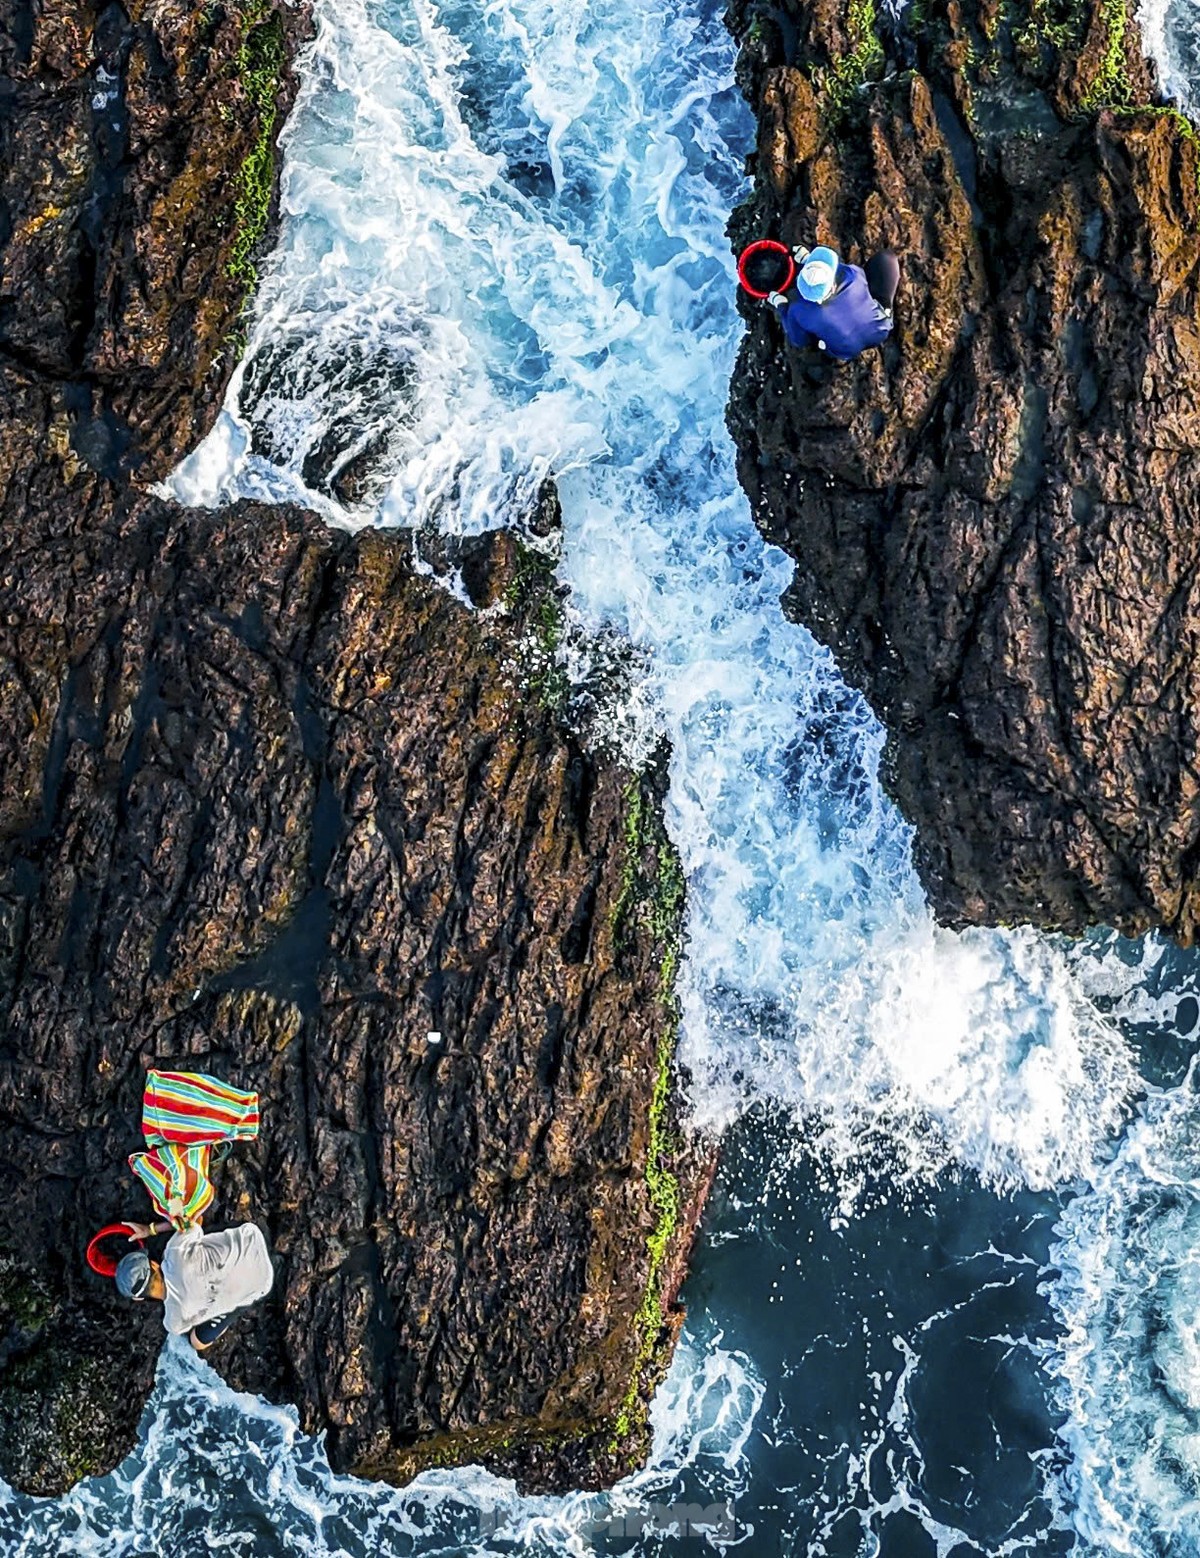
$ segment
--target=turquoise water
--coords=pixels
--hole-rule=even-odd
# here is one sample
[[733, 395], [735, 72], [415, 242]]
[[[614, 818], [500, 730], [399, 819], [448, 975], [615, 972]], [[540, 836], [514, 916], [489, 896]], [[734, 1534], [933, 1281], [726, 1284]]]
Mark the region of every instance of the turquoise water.
[[[283, 233], [263, 284], [247, 354], [215, 433], [175, 476], [176, 491], [198, 503], [244, 493], [309, 502], [335, 524], [474, 530], [523, 522], [548, 474], [558, 481], [565, 520], [559, 574], [572, 588], [566, 669], [599, 699], [602, 739], [634, 760], [666, 733], [672, 744], [668, 821], [689, 878], [683, 1041], [697, 1122], [727, 1133], [726, 1156], [690, 1284], [687, 1334], [657, 1405], [651, 1466], [611, 1495], [530, 1501], [478, 1470], [426, 1477], [400, 1494], [334, 1477], [288, 1415], [231, 1395], [198, 1359], [167, 1349], [140, 1452], [117, 1473], [48, 1506], [13, 1498], [0, 1516], [9, 1551], [29, 1553], [650, 1553], [739, 1547], [752, 1554], [1057, 1554], [1082, 1541], [1098, 1552], [1200, 1552], [1192, 1442], [1181, 1425], [1160, 1448], [1144, 1428], [1164, 1375], [1183, 1426], [1191, 1420], [1188, 1215], [1126, 1223], [1163, 1180], [1149, 1149], [1164, 1154], [1185, 1203], [1194, 1191], [1180, 1148], [1193, 1115], [1185, 1077], [1197, 1022], [1191, 960], [1099, 936], [1074, 949], [1026, 932], [949, 933], [933, 925], [911, 867], [909, 834], [876, 782], [882, 731], [820, 646], [779, 612], [791, 564], [757, 537], [736, 482], [723, 411], [740, 331], [724, 224], [742, 194], [753, 125], [732, 84], [733, 48], [714, 5], [502, 0], [482, 6], [318, 0], [319, 31], [286, 144]], [[614, 692], [598, 633], [633, 646], [632, 667]], [[1111, 1477], [1113, 1445], [1148, 1444], [1136, 1476]], [[1179, 1292], [1136, 1329], [1151, 1278]], [[1126, 1128], [1151, 1083], [1147, 1115]]]

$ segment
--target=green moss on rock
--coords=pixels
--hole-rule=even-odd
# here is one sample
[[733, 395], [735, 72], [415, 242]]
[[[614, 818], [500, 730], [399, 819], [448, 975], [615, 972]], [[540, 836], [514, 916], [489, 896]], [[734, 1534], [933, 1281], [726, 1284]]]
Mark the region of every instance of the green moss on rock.
[[644, 1434], [646, 1407], [651, 1391], [663, 1334], [663, 1283], [680, 1220], [681, 1196], [679, 1180], [670, 1163], [676, 1148], [669, 1126], [674, 1079], [673, 1064], [679, 1026], [679, 1009], [675, 986], [682, 943], [685, 880], [677, 852], [666, 834], [660, 810], [648, 792], [645, 776], [637, 776], [626, 789], [625, 852], [620, 889], [613, 911], [614, 934], [619, 941], [628, 938], [636, 922], [653, 937], [660, 959], [659, 997], [665, 1015], [655, 1052], [654, 1075], [649, 1114], [645, 1180], [654, 1222], [647, 1239], [647, 1279], [635, 1321], [637, 1349], [626, 1392], [613, 1424], [613, 1447]]
[[1051, 69], [1061, 55], [1077, 45], [1083, 16], [1080, 0], [1032, 0], [1021, 22], [1013, 27], [1012, 40], [1018, 58], [1025, 66], [1038, 71]]
[[556, 578], [556, 559], [550, 554], [529, 545], [518, 537], [516, 541], [516, 563], [504, 596], [506, 608], [525, 623], [528, 658], [523, 668], [527, 686], [540, 706], [551, 713], [563, 713], [570, 699], [570, 679], [559, 658], [564, 632], [563, 591]]
[[14, 1328], [27, 1333], [40, 1331], [57, 1313], [56, 1306], [45, 1283], [34, 1273], [23, 1267], [10, 1257], [0, 1257], [0, 1338]]
[[77, 1353], [65, 1353], [60, 1345], [45, 1345], [7, 1362], [0, 1377], [0, 1455], [14, 1482], [35, 1495], [55, 1495], [85, 1477], [108, 1471], [113, 1463], [112, 1424], [96, 1405], [111, 1398], [113, 1386], [100, 1362]]
[[1104, 25], [1104, 45], [1099, 66], [1091, 83], [1079, 101], [1079, 111], [1086, 116], [1106, 108], [1132, 106], [1136, 97], [1129, 77], [1126, 60], [1127, 40], [1130, 19], [1126, 0], [1102, 0], [1100, 12]]
[[849, 51], [825, 69], [815, 72], [813, 84], [819, 96], [822, 119], [827, 128], [835, 129], [846, 119], [855, 99], [869, 81], [878, 77], [884, 62], [884, 50], [876, 31], [877, 15], [876, 0], [849, 0], [846, 12], [846, 30], [850, 45]]
[[236, 236], [227, 265], [229, 275], [250, 289], [256, 283], [257, 273], [252, 257], [267, 230], [275, 178], [274, 138], [282, 73], [286, 61], [282, 20], [262, 3], [246, 8], [243, 40], [237, 56], [237, 71], [244, 91], [257, 119], [256, 139], [235, 177]]

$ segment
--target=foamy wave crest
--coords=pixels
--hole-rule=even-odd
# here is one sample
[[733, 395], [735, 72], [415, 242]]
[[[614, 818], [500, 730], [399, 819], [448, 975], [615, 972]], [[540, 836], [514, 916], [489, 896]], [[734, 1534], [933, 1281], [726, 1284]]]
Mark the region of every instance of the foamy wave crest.
[[1058, 1486], [1059, 1500], [1090, 1552], [1153, 1558], [1200, 1550], [1200, 1064], [1194, 1063], [1181, 1087], [1149, 1097], [1112, 1162], [1096, 1172], [1091, 1189], [1070, 1202], [1058, 1226], [1053, 1259], [1061, 1274], [1047, 1289], [1064, 1333], [1055, 1363], [1059, 1403], [1067, 1418], [1059, 1433], [1071, 1455]]
[[1126, 1043], [1078, 992], [1062, 960], [1032, 933], [972, 932], [956, 937], [921, 918], [879, 926], [865, 946], [835, 949], [811, 974], [797, 969], [792, 987], [767, 993], [745, 1014], [741, 1004], [710, 1002], [694, 991], [700, 960], [689, 971], [686, 1059], [700, 1077], [698, 1108], [726, 1119], [758, 1095], [785, 1104], [807, 1122], [808, 1144], [839, 1165], [848, 1208], [862, 1180], [885, 1173], [893, 1186], [930, 1177], [951, 1165], [971, 1169], [998, 1189], [1024, 1183], [1042, 1189], [1076, 1176], [1090, 1164], [1104, 1139], [1120, 1126], [1136, 1076]]
[[136, 1558], [147, 1553], [266, 1552], [310, 1558], [344, 1558], [347, 1551], [393, 1558], [419, 1553], [425, 1558], [494, 1558], [518, 1552], [544, 1556], [591, 1552], [602, 1534], [606, 1553], [654, 1551], [652, 1537], [685, 1524], [698, 1550], [724, 1551], [750, 1534], [736, 1518], [736, 1501], [743, 1488], [743, 1450], [762, 1401], [763, 1388], [745, 1357], [723, 1348], [717, 1335], [681, 1344], [670, 1379], [652, 1405], [653, 1450], [647, 1467], [606, 1494], [572, 1494], [562, 1498], [522, 1498], [511, 1483], [476, 1468], [425, 1473], [401, 1490], [333, 1474], [319, 1442], [299, 1431], [295, 1411], [232, 1392], [185, 1344], [172, 1338], [164, 1348], [139, 1447], [113, 1476], [84, 1482], [61, 1501], [38, 1501], [11, 1494], [0, 1505], [0, 1543], [20, 1558]]
[[1196, 84], [1200, 76], [1200, 17], [1194, 4], [1173, 0], [1141, 0], [1137, 11], [1146, 52], [1155, 63], [1165, 92], [1176, 99], [1193, 120], [1200, 116], [1200, 101], [1196, 94]]

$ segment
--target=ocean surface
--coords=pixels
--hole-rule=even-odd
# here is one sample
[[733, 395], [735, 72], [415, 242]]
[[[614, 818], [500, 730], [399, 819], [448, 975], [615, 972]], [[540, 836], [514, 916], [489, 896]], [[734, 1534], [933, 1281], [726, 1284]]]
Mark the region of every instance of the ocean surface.
[[[712, 0], [446, 0], [317, 0], [318, 36], [303, 61], [303, 90], [285, 137], [282, 235], [264, 274], [247, 348], [217, 428], [173, 478], [185, 501], [213, 505], [240, 494], [307, 502], [334, 524], [471, 532], [524, 521], [546, 476], [557, 479], [565, 521], [559, 576], [571, 587], [566, 669], [597, 706], [603, 739], [633, 762], [671, 738], [668, 820], [690, 882], [682, 1042], [698, 1122], [725, 1133], [724, 1161], [688, 1286], [686, 1334], [655, 1408], [652, 1462], [610, 1494], [532, 1500], [478, 1469], [426, 1475], [401, 1492], [335, 1476], [290, 1414], [233, 1394], [188, 1349], [167, 1345], [137, 1453], [59, 1502], [0, 1498], [0, 1551], [7, 1555], [433, 1555], [742, 1552], [757, 1555], [1180, 1555], [1200, 1553], [1200, 985], [1196, 957], [1099, 932], [1076, 945], [1022, 931], [950, 933], [932, 924], [910, 861], [910, 835], [876, 780], [883, 732], [823, 649], [778, 608], [792, 565], [758, 537], [737, 484], [723, 412], [740, 331], [724, 223], [741, 197], [754, 126], [732, 83], [733, 46]], [[1200, 76], [1195, 20], [1178, 9], [1147, 14], [1148, 38], [1177, 91]]]

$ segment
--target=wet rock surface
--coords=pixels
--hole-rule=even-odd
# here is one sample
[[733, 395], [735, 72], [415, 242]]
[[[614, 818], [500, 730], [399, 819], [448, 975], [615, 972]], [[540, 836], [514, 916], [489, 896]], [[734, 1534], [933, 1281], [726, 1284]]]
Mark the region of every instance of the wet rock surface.
[[0, 345], [5, 363], [63, 387], [69, 422], [54, 430], [84, 462], [113, 474], [135, 472], [143, 479], [162, 473], [212, 423], [237, 346], [238, 313], [252, 270], [251, 247], [270, 214], [274, 181], [270, 147], [294, 96], [295, 78], [287, 64], [309, 27], [306, 9], [265, 0], [197, 5], [171, 0], [121, 6], [62, 0], [50, 6], [6, 0], [0, 10], [0, 164], [4, 179], [0, 263]]
[[644, 1401], [680, 1321], [672, 1302], [712, 1158], [682, 1138], [654, 1091], [672, 1048], [671, 990], [682, 887], [658, 818], [659, 776], [630, 774], [573, 735], [545, 666], [556, 607], [551, 566], [507, 535], [490, 536], [436, 566], [455, 569], [483, 610], [471, 611], [438, 583], [405, 534], [333, 534], [307, 513], [242, 503], [217, 513], [185, 512], [145, 490], [211, 422], [223, 388], [244, 287], [245, 209], [237, 172], [274, 121], [243, 81], [253, 29], [276, 28], [282, 52], [273, 95], [280, 119], [294, 87], [287, 63], [306, 27], [303, 11], [165, 5], [6, 9], [0, 337], [0, 1476], [43, 1494], [114, 1465], [133, 1443], [163, 1335], [160, 1311], [126, 1304], [82, 1259], [93, 1229], [149, 1209], [124, 1160], [138, 1146], [143, 1075], [151, 1063], [214, 1071], [263, 1095], [263, 1133], [221, 1168], [211, 1226], [254, 1217], [276, 1252], [275, 1292], [208, 1354], [231, 1384], [295, 1403], [338, 1467], [400, 1480], [422, 1465], [481, 1459], [540, 1488], [612, 1480], [644, 1446]]
[[788, 348], [764, 305], [753, 306], [728, 415], [758, 526], [797, 560], [788, 607], [835, 651], [846, 675], [865, 690], [889, 729], [884, 780], [917, 831], [917, 862], [937, 913], [951, 922], [1023, 921], [1073, 931], [1103, 921], [1133, 932], [1157, 923], [1190, 942], [1200, 916], [1200, 713], [1197, 624], [1200, 619], [1200, 335], [1197, 331], [1199, 143], [1189, 123], [1157, 98], [1134, 19], [1124, 5], [1035, 3], [1018, 14], [989, 0], [908, 5], [902, 29], [867, 5], [795, 0], [776, 8], [737, 4], [730, 19], [742, 43], [738, 76], [759, 118], [755, 192], [730, 227], [736, 246], [759, 234], [832, 244], [855, 263], [893, 245], [904, 266], [892, 340], [847, 367]]

